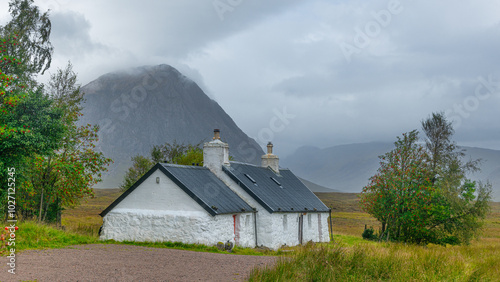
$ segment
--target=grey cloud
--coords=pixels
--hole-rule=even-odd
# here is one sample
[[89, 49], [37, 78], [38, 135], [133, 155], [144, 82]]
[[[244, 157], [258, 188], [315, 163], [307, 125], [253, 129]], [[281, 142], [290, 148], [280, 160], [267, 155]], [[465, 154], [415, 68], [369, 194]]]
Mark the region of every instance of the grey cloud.
[[[357, 28], [362, 28], [373, 19], [373, 13], [386, 8], [390, 0], [314, 1], [276, 1], [232, 0], [232, 9], [224, 12], [222, 21], [214, 7], [215, 1], [114, 1], [67, 1], [60, 14], [53, 14], [55, 55], [64, 64], [70, 55], [74, 58], [84, 55], [86, 59], [73, 60], [76, 69], [89, 81], [106, 72], [124, 67], [166, 63], [174, 66], [190, 77], [219, 102], [245, 132], [256, 137], [260, 129], [267, 127], [274, 108], [288, 107], [289, 112], [298, 115], [283, 131], [275, 134], [276, 143], [284, 155], [303, 145], [331, 146], [336, 144], [375, 141], [391, 141], [402, 132], [418, 128], [420, 120], [432, 112], [453, 109], [474, 94], [478, 76], [499, 75], [500, 28], [496, 6], [491, 1], [481, 0], [458, 4], [450, 0], [438, 1], [399, 1], [404, 8], [400, 14], [393, 16], [390, 23], [348, 62], [339, 47], [339, 43], [346, 42], [352, 44]], [[457, 141], [467, 141], [469, 145], [486, 140], [492, 145], [496, 139], [500, 145], [499, 97], [493, 96], [478, 105], [457, 129]], [[219, 0], [227, 4], [230, 0]]]
[[85, 17], [83, 14], [69, 11], [70, 12], [61, 12], [52, 14], [50, 18], [52, 23], [52, 27], [51, 40], [59, 55], [68, 56], [73, 56], [75, 55], [82, 56], [98, 51], [107, 50], [107, 47], [93, 40], [90, 35], [91, 24]]

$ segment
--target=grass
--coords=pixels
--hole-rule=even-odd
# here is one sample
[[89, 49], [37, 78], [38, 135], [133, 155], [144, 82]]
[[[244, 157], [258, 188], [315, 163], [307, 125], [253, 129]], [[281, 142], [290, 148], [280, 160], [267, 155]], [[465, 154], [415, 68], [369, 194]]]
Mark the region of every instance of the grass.
[[95, 189], [95, 198], [84, 199], [81, 204], [75, 208], [70, 208], [63, 211], [61, 222], [64, 227], [69, 231], [84, 235], [88, 235], [97, 238], [99, 230], [103, 223], [102, 218], [99, 214], [117, 198], [121, 195], [120, 189]]
[[[376, 220], [360, 210], [357, 204], [357, 195], [345, 193], [316, 193], [327, 206], [332, 207], [333, 235], [333, 243], [311, 244], [301, 247], [294, 247], [278, 252], [236, 247], [233, 253], [244, 255], [280, 255], [279, 263], [274, 268], [256, 268], [250, 277], [251, 281], [369, 281], [389, 280], [398, 281], [500, 281], [500, 203], [492, 203], [492, 210], [485, 221], [485, 226], [482, 239], [474, 242], [469, 246], [419, 246], [390, 243], [369, 242], [362, 239], [361, 234], [365, 226], [379, 228]], [[98, 232], [103, 220], [98, 214], [121, 194], [119, 189], [96, 190], [96, 198], [84, 201], [78, 208], [65, 210], [62, 217], [62, 223], [66, 227], [65, 231], [53, 227], [32, 222], [19, 223], [19, 229], [16, 233], [16, 251], [30, 249], [57, 248], [78, 244], [100, 243], [107, 244], [121, 244], [160, 248], [170, 248], [203, 252], [226, 253], [212, 246], [185, 244], [177, 242], [116, 242], [112, 240], [98, 241]], [[0, 251], [5, 253], [5, 246]]]
[[485, 221], [484, 231], [481, 240], [477, 240], [468, 246], [442, 246], [432, 245], [424, 246], [408, 245], [397, 243], [381, 243], [365, 241], [360, 237], [365, 225], [378, 228], [377, 222], [367, 214], [360, 211], [357, 205], [357, 196], [353, 194], [348, 195], [337, 193], [316, 193], [326, 205], [332, 207], [333, 231], [334, 243], [324, 244], [317, 244], [299, 248], [289, 257], [281, 257], [274, 268], [255, 268], [250, 277], [250, 281], [376, 281], [384, 280], [399, 281], [500, 281], [500, 203], [492, 203], [492, 210]]
[[[113, 240], [101, 241], [98, 235], [99, 229], [102, 225], [102, 219], [99, 214], [121, 194], [120, 189], [95, 189], [96, 198], [83, 200], [81, 205], [75, 208], [65, 210], [62, 215], [62, 223], [64, 230], [53, 225], [42, 224], [30, 221], [22, 222], [18, 224], [19, 229], [16, 232], [16, 252], [31, 249], [40, 249], [61, 248], [73, 245], [84, 244], [117, 244], [132, 245], [148, 247], [178, 249], [202, 252], [223, 253], [229, 253], [226, 251], [221, 251], [214, 246], [209, 246], [198, 244], [186, 244], [178, 242], [134, 242], [130, 241], [118, 242]], [[281, 251], [272, 251], [264, 249], [256, 249], [235, 247], [230, 254], [239, 255], [253, 255], [257, 256], [268, 255], [282, 255]], [[0, 254], [4, 255], [8, 255], [6, 246], [0, 246]], [[7, 231], [3, 230], [4, 236], [8, 238]]]
[[[31, 249], [37, 249], [60, 248], [71, 245], [82, 244], [98, 243], [98, 238], [86, 235], [79, 234], [58, 229], [52, 226], [31, 221], [18, 222], [18, 229], [15, 233], [15, 246], [16, 252]], [[0, 246], [0, 254], [4, 255], [8, 254], [5, 243]], [[4, 228], [1, 233], [7, 238], [11, 237]]]
[[272, 268], [260, 268], [254, 269], [250, 277], [250, 281], [376, 281], [384, 280], [401, 281], [497, 281], [500, 277], [500, 246], [497, 241], [495, 248], [489, 244], [478, 244], [471, 246], [459, 246], [451, 247], [433, 246], [427, 247], [389, 243], [372, 244], [360, 243], [350, 246], [340, 243], [303, 247], [294, 254], [292, 258], [280, 258], [276, 266]]

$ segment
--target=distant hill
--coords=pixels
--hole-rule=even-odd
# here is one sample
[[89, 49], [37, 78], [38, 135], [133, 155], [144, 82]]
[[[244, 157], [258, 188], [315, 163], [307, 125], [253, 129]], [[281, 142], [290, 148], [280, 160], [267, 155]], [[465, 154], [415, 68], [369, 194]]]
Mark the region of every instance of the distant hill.
[[341, 191], [325, 187], [312, 182], [299, 177], [299, 180], [313, 192], [331, 193], [334, 192], [339, 192]]
[[201, 141], [210, 141], [213, 135], [213, 129], [220, 129], [222, 140], [228, 143], [230, 147], [230, 154], [236, 160], [260, 165], [260, 158], [264, 153], [261, 147], [251, 138], [244, 133], [218, 104], [204, 93], [197, 84], [169, 65], [147, 66], [103, 75], [81, 88], [85, 95], [85, 101], [81, 123], [99, 124], [101, 128], [99, 135], [100, 139], [96, 148], [115, 161], [105, 176], [103, 182], [96, 187], [105, 188], [111, 188], [118, 187], [122, 180], [125, 172], [131, 164], [130, 158], [137, 154], [148, 155], [152, 146], [174, 141], [195, 144]]
[[[282, 165], [289, 168], [299, 176], [303, 178], [323, 186], [346, 192], [359, 193], [363, 187], [367, 185], [369, 178], [375, 174], [379, 166], [379, 161], [378, 156], [382, 155], [392, 149], [394, 145], [391, 143], [374, 142], [370, 143], [353, 144], [336, 146], [322, 149], [314, 147], [301, 147], [293, 154], [280, 160]], [[493, 196], [495, 201], [500, 201], [500, 151], [480, 148], [466, 147], [461, 147], [466, 149], [466, 159], [482, 159], [482, 171], [470, 176], [472, 179], [484, 181], [489, 180], [493, 185]]]

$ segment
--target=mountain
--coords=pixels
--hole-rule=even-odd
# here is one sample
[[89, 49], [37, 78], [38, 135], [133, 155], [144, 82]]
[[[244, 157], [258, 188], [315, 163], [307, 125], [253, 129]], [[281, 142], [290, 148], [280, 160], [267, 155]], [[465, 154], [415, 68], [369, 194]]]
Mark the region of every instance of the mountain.
[[230, 144], [230, 153], [235, 160], [256, 164], [260, 164], [260, 156], [264, 154], [262, 148], [242, 131], [225, 111], [213, 100], [206, 95], [197, 84], [169, 65], [146, 66], [123, 71], [105, 74], [81, 88], [85, 95], [85, 103], [80, 124], [99, 124], [100, 128], [97, 149], [103, 152], [105, 156], [113, 159], [114, 163], [97, 188], [111, 188], [118, 187], [122, 180], [125, 172], [131, 164], [130, 158], [137, 154], [149, 156], [149, 152], [153, 145], [158, 145], [174, 141], [194, 144], [211, 139], [214, 129], [220, 129], [222, 140]]
[[341, 191], [325, 187], [312, 182], [299, 177], [298, 177], [301, 182], [313, 192], [317, 192], [328, 193], [335, 192], [337, 193]]
[[[301, 147], [293, 154], [280, 160], [282, 165], [289, 168], [300, 177], [332, 189], [348, 192], [360, 192], [362, 188], [368, 184], [369, 178], [375, 174], [379, 166], [379, 161], [378, 156], [382, 155], [391, 150], [395, 146], [391, 143], [374, 142], [368, 143], [342, 145], [322, 149], [315, 147]], [[484, 181], [489, 180], [493, 187], [493, 197], [495, 201], [500, 201], [500, 151], [480, 148], [468, 147], [460, 147], [466, 150], [465, 160], [474, 159], [482, 159], [481, 168], [480, 172], [470, 175], [470, 179]]]

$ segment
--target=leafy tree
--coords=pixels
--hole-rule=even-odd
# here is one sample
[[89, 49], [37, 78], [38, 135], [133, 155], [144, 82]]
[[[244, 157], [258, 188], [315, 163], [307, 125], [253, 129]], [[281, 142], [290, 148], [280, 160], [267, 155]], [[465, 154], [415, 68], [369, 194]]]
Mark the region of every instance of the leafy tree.
[[150, 158], [139, 155], [132, 157], [132, 167], [129, 168], [124, 177], [124, 180], [120, 186], [120, 188], [124, 191], [129, 188], [157, 163], [163, 162], [184, 165], [203, 165], [203, 150], [200, 148], [201, 142], [195, 145], [175, 142], [166, 144], [158, 146], [157, 145], [153, 146], [150, 152]]
[[447, 121], [444, 113], [440, 112], [441, 113], [434, 113], [426, 119], [421, 122], [423, 131], [426, 137], [425, 143], [429, 155], [433, 176], [433, 181], [435, 181], [441, 176], [445, 175], [446, 171], [450, 172], [447, 167], [453, 166], [453, 163], [457, 165], [461, 175], [463, 176], [468, 172], [473, 172], [479, 170], [480, 160], [471, 160], [465, 163], [462, 163], [461, 159], [465, 154], [465, 150], [460, 150], [458, 146], [451, 139], [454, 133], [452, 122]]
[[396, 240], [414, 242], [419, 243], [428, 236], [429, 218], [427, 212], [433, 198], [434, 190], [429, 178], [430, 174], [429, 166], [427, 162], [427, 155], [423, 147], [418, 144], [418, 131], [413, 131], [405, 134], [395, 142], [395, 148], [381, 157], [380, 167], [376, 175], [370, 179], [370, 184], [363, 189], [360, 201], [362, 209], [369, 213], [382, 223], [382, 231], [380, 236]]
[[453, 132], [453, 126], [444, 118], [443, 113], [434, 114], [421, 124], [427, 137], [425, 147], [418, 143], [418, 131], [413, 131], [405, 134], [395, 142], [395, 149], [381, 157], [380, 167], [376, 175], [372, 177], [360, 196], [360, 203], [363, 210], [371, 214], [381, 222], [382, 228], [380, 236], [391, 240], [418, 243], [467, 243], [479, 233], [483, 220], [489, 209], [489, 201], [491, 197], [491, 185], [474, 182], [466, 177], [466, 173], [477, 170], [479, 161], [462, 162], [462, 158], [464, 154], [451, 139]]
[[124, 181], [119, 187], [124, 191], [131, 187], [132, 185], [154, 166], [154, 163], [148, 158], [140, 155], [136, 155], [131, 158], [133, 164], [132, 165], [125, 174]]
[[[6, 53], [7, 46], [15, 45], [18, 38], [14, 36], [10, 38], [0, 38], [0, 184], [5, 187], [7, 168], [15, 166], [17, 174], [16, 182], [20, 183], [23, 175], [22, 170], [25, 166], [25, 162], [29, 162], [28, 158], [36, 154], [46, 154], [58, 148], [65, 129], [61, 119], [62, 114], [61, 110], [52, 106], [52, 101], [43, 92], [43, 88], [32, 89], [26, 85], [18, 75], [9, 72], [14, 70], [23, 63]], [[5, 193], [6, 189], [2, 188], [0, 192]], [[1, 197], [2, 204], [6, 197]]]
[[[65, 132], [57, 150], [47, 155], [38, 155], [28, 168], [28, 181], [25, 182], [24, 189], [23, 216], [28, 217], [36, 213], [39, 220], [60, 221], [60, 211], [65, 207], [76, 205], [81, 198], [93, 195], [92, 186], [101, 181], [101, 172], [106, 171], [106, 167], [112, 161], [99, 152], [94, 151], [95, 144], [98, 140], [98, 127], [89, 125], [77, 126], [76, 124], [81, 114], [83, 95], [80, 91], [80, 86], [76, 84], [76, 74], [72, 71], [70, 62], [66, 68], [51, 76], [50, 87], [51, 96], [54, 100], [53, 106], [63, 111], [62, 121], [65, 128]], [[38, 205], [38, 212], [34, 212], [32, 204]], [[48, 215], [49, 210], [54, 211]]]
[[196, 144], [189, 144], [179, 143], [175, 139], [173, 143], [166, 143], [162, 145], [158, 146], [153, 146], [153, 149], [151, 151], [151, 157], [154, 163], [164, 162], [168, 163], [172, 163], [186, 165], [190, 165], [193, 163], [188, 163], [189, 159], [184, 156], [187, 152], [192, 151], [192, 154], [196, 152], [199, 154], [201, 151], [201, 158], [193, 158], [193, 160], [199, 160], [194, 163], [202, 163], [203, 159], [203, 152], [200, 148], [204, 141], [201, 141]]
[[182, 165], [202, 165], [203, 163], [203, 151], [201, 148], [190, 145], [189, 145], [183, 154], [177, 156], [173, 159], [173, 163], [179, 164]]
[[9, 72], [30, 80], [30, 86], [34, 87], [35, 82], [32, 76], [39, 73], [43, 73], [50, 67], [53, 51], [53, 47], [50, 41], [51, 25], [48, 12], [42, 13], [32, 0], [12, 0], [9, 4], [9, 11], [12, 17], [11, 21], [4, 26], [0, 28], [0, 37], [7, 38], [14, 36], [18, 37], [18, 41], [15, 45], [11, 45], [4, 49], [6, 54], [13, 57], [22, 58], [23, 63], [21, 67], [7, 69]]
[[466, 151], [459, 148], [451, 139], [454, 133], [452, 123], [446, 120], [444, 113], [434, 113], [421, 123], [426, 137], [426, 146], [429, 152], [429, 161], [432, 165], [432, 178], [435, 186], [440, 192], [439, 200], [434, 203], [434, 219], [432, 229], [454, 237], [457, 242], [469, 243], [480, 231], [484, 219], [489, 210], [489, 202], [491, 198], [491, 184], [476, 182], [468, 178], [468, 174], [479, 171], [480, 160], [474, 160], [462, 161]]

